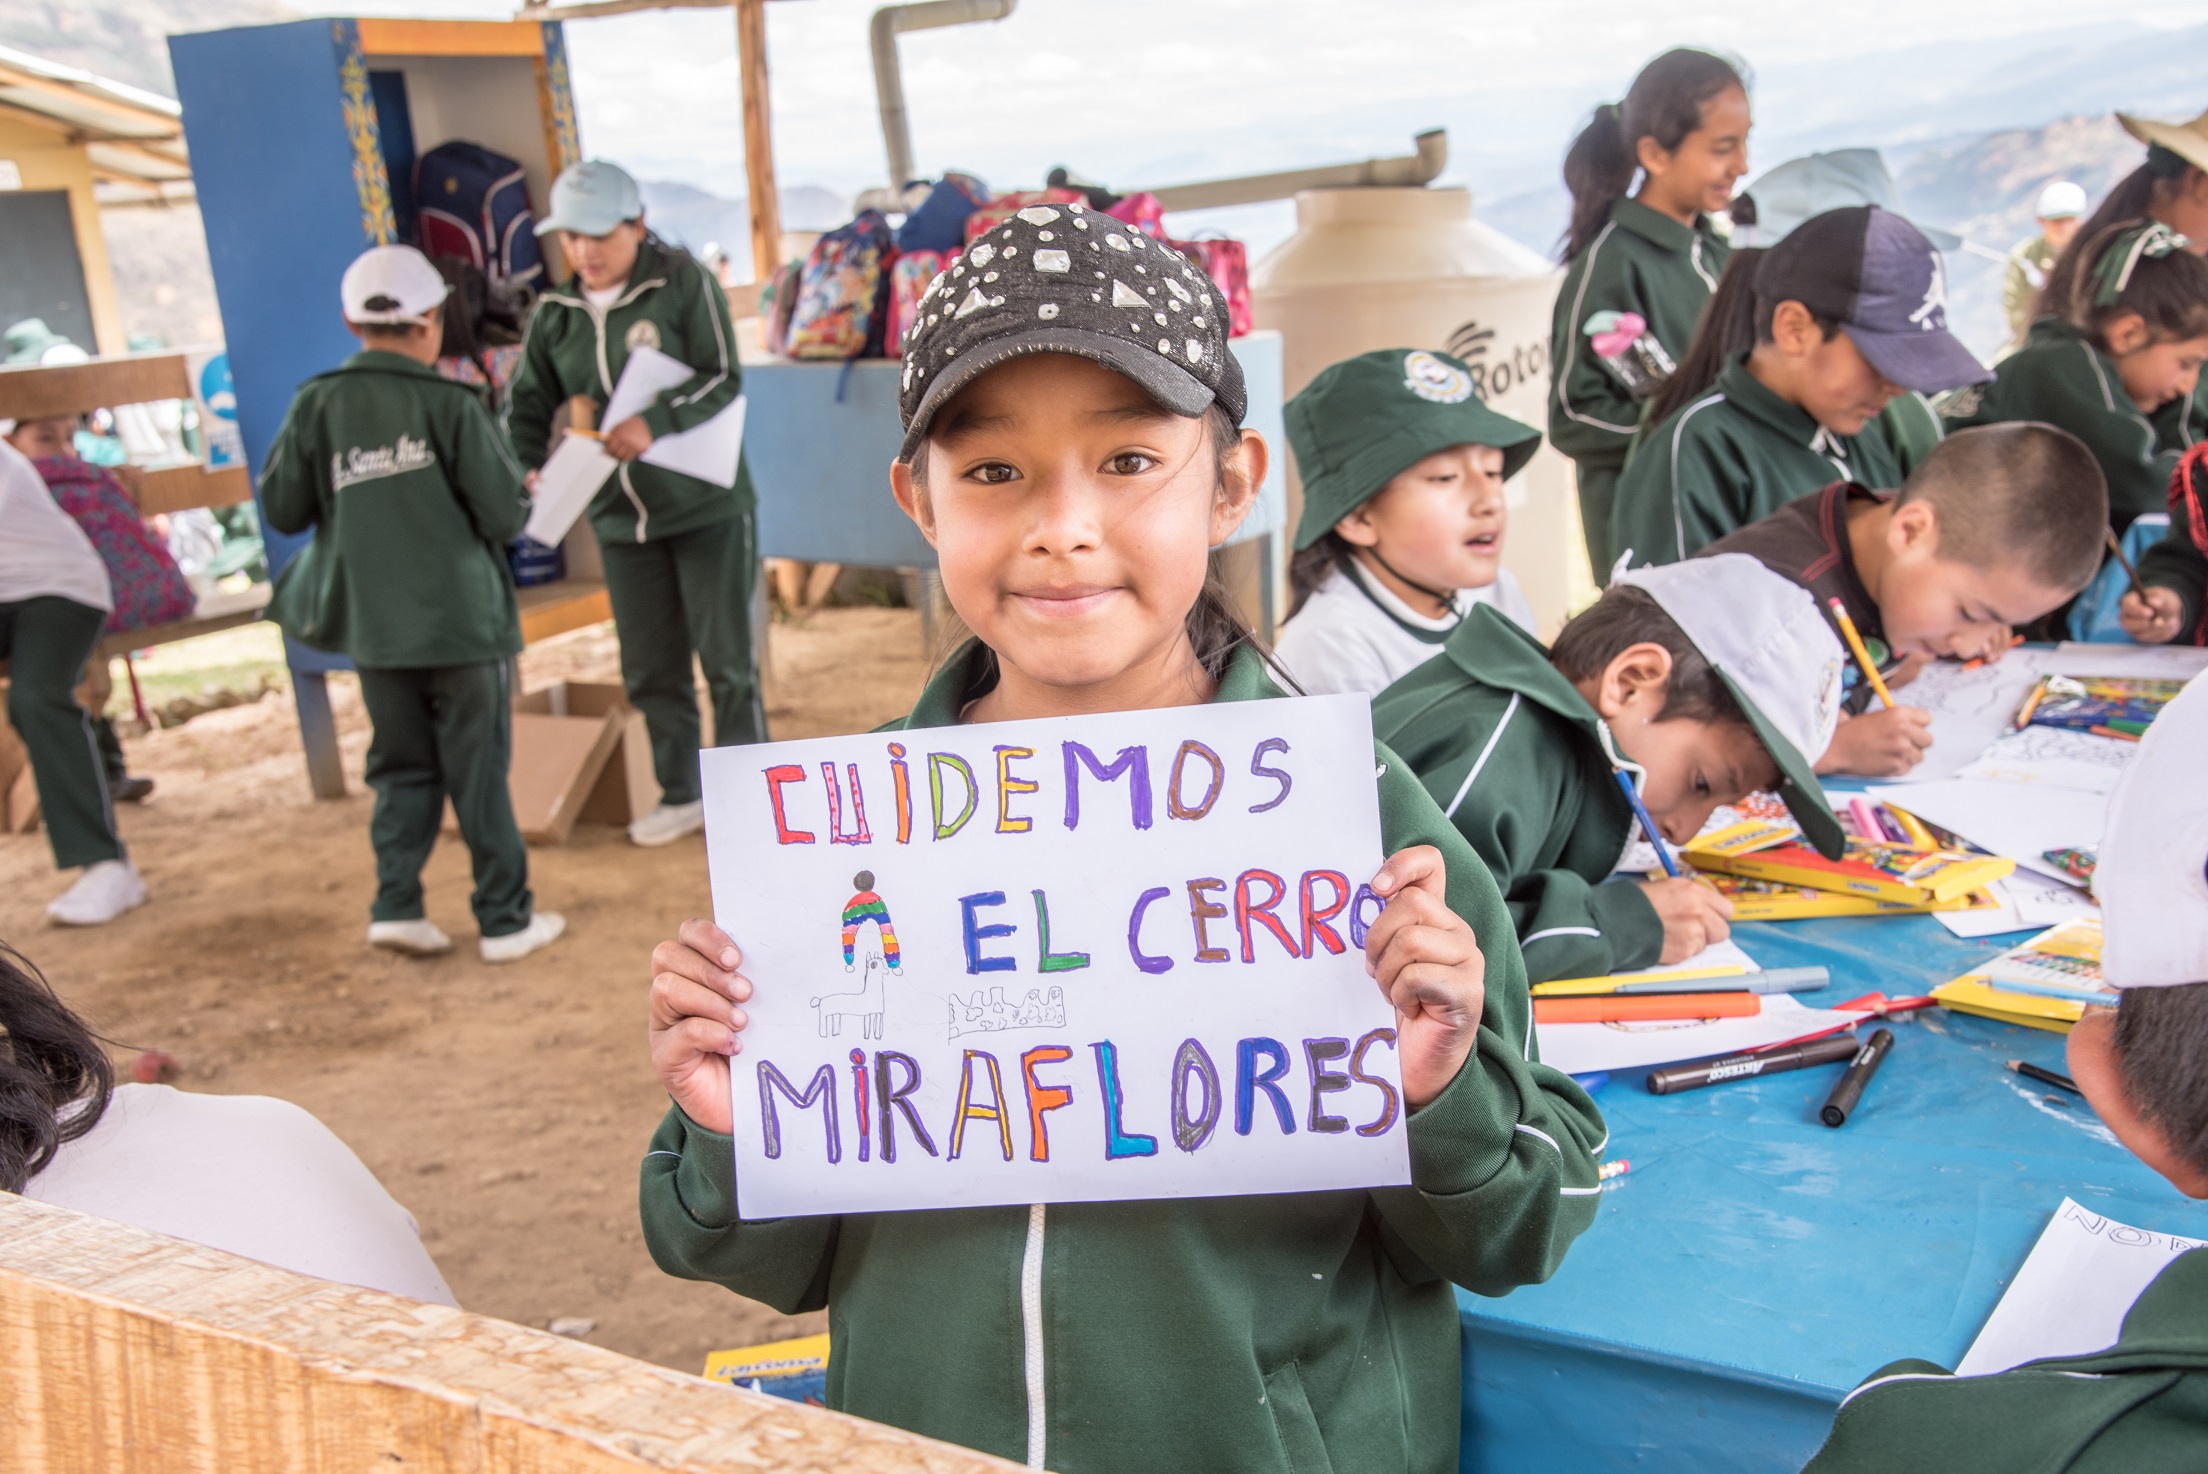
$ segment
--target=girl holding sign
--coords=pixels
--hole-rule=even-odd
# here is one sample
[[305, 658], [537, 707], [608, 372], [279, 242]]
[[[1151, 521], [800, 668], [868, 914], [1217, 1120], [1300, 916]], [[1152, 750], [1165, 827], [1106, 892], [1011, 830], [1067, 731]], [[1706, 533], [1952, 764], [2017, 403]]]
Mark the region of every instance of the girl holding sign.
[[[1546, 1278], [1593, 1216], [1603, 1120], [1571, 1079], [1533, 1060], [1529, 996], [1508, 915], [1490, 875], [1401, 762], [1382, 748], [1373, 759], [1386, 861], [1369, 885], [1384, 903], [1362, 945], [1371, 975], [1393, 1008], [1412, 1182], [1390, 1189], [739, 1220], [736, 1210], [730, 1058], [741, 1050], [753, 988], [732, 938], [700, 919], [654, 950], [649, 1034], [655, 1065], [674, 1102], [642, 1164], [642, 1217], [654, 1259], [670, 1273], [713, 1281], [789, 1313], [831, 1306], [834, 1331], [827, 1399], [836, 1408], [1051, 1469], [1443, 1471], [1456, 1467], [1461, 1390], [1455, 1284], [1493, 1295]], [[1024, 209], [969, 248], [924, 297], [907, 350], [901, 407], [909, 433], [891, 478], [897, 500], [938, 550], [946, 595], [975, 637], [945, 663], [903, 724], [913, 729], [1279, 697], [1261, 653], [1207, 571], [1207, 558], [1250, 510], [1268, 462], [1263, 439], [1240, 427], [1246, 391], [1225, 337], [1226, 302], [1172, 251], [1074, 205]]]

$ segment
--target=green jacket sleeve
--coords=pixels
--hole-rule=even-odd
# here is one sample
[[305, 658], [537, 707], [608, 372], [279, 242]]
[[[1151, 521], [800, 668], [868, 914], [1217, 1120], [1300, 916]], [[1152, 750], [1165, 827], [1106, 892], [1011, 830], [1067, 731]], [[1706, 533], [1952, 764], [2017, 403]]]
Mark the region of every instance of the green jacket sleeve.
[[829, 1216], [743, 1222], [735, 1217], [735, 1173], [732, 1138], [697, 1126], [679, 1107], [671, 1107], [653, 1137], [641, 1166], [640, 1211], [645, 1241], [655, 1263], [670, 1276], [715, 1282], [788, 1315], [824, 1307], [841, 1218]]
[[726, 297], [718, 283], [696, 260], [684, 257], [670, 286], [682, 292], [682, 338], [689, 350], [685, 359], [698, 373], [683, 383], [661, 393], [640, 415], [655, 438], [691, 429], [708, 421], [732, 403], [741, 390], [741, 375]]
[[1923, 395], [1913, 391], [1905, 391], [1888, 404], [1867, 428], [1867, 432], [1879, 434], [1887, 442], [1902, 477], [1906, 478], [1944, 439], [1944, 427], [1940, 417]]
[[564, 397], [549, 340], [554, 330], [548, 323], [560, 309], [543, 303], [532, 316], [525, 337], [522, 363], [508, 390], [502, 427], [515, 457], [528, 469], [540, 468], [549, 455], [552, 421]]
[[463, 505], [480, 537], [502, 547], [520, 534], [528, 519], [531, 504], [524, 486], [522, 469], [481, 404], [470, 395], [464, 399], [453, 396], [460, 410], [452, 419], [451, 473]]
[[299, 410], [302, 399], [296, 396], [268, 452], [257, 488], [261, 515], [275, 531], [290, 534], [305, 533], [322, 517], [319, 456], [303, 442], [307, 435]]
[[1605, 310], [1647, 314], [1622, 252], [1606, 252], [1600, 240], [1575, 261], [1560, 289], [1550, 348], [1554, 387], [1549, 400], [1548, 427], [1551, 444], [1566, 455], [1600, 464], [1619, 464], [1640, 421], [1641, 407], [1598, 359], [1583, 328], [1588, 317]]
[[2205, 612], [2208, 608], [2208, 554], [2193, 541], [2190, 518], [2182, 506], [2173, 509], [2170, 529], [2162, 541], [2147, 550], [2137, 563], [2141, 581], [2149, 586], [2171, 589], [2179, 595], [2183, 605], [2179, 641], [2198, 640]]
[[1607, 1142], [1607, 1128], [1592, 1101], [1569, 1077], [1537, 1062], [1524, 967], [1502, 897], [1487, 870], [1400, 759], [1382, 746], [1380, 787], [1385, 848], [1391, 853], [1418, 844], [1433, 844], [1445, 857], [1449, 905], [1472, 926], [1485, 958], [1485, 1003], [1475, 1047], [1454, 1081], [1407, 1122], [1413, 1184], [1374, 1192], [1392, 1242], [1430, 1270], [1475, 1293], [1498, 1295], [1553, 1275], [1569, 1245], [1593, 1220], [1597, 1194], [1596, 1155]]

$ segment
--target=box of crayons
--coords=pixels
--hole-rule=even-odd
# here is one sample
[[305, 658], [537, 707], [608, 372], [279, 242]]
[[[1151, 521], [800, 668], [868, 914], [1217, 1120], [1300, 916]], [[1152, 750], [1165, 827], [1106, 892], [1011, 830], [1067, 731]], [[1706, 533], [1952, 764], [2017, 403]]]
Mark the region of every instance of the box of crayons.
[[2118, 678], [2089, 678], [2055, 675], [2044, 678], [2029, 694], [2018, 712], [2015, 727], [2045, 726], [2137, 741], [2165, 705], [2183, 688], [2183, 681]]
[[1997, 956], [1983, 966], [1934, 989], [1931, 996], [1950, 1009], [2020, 1025], [2066, 1034], [2087, 1008], [2096, 1004], [2114, 1005], [2119, 995], [2101, 979], [2101, 923], [2096, 917], [2069, 921]]
[[1896, 902], [1918, 910], [1960, 901], [2014, 872], [2014, 860], [1849, 836], [1843, 857], [1830, 861], [1799, 843], [1739, 850], [1730, 830], [1695, 840], [1680, 852], [1697, 870], [1870, 900]]
[[1834, 917], [1915, 915], [1938, 911], [2000, 910], [2001, 903], [1990, 891], [1979, 889], [1950, 900], [1931, 902], [1891, 901], [1721, 873], [1707, 873], [1702, 879], [1733, 902], [1733, 921], [1779, 921]]

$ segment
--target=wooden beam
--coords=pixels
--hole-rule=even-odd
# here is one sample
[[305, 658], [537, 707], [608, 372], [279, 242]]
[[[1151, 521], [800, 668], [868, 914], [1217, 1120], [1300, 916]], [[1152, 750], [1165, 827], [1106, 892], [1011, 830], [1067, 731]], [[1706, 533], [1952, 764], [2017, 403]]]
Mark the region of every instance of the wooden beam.
[[0, 1194], [0, 1407], [7, 1408], [6, 1467], [22, 1474], [166, 1474], [177, 1469], [272, 1474], [280, 1471], [398, 1469], [424, 1474], [525, 1470], [548, 1474], [683, 1474], [909, 1470], [924, 1474], [1012, 1474], [1021, 1466], [842, 1414], [706, 1381], [547, 1332], [294, 1273], [36, 1201]]
[[726, 8], [735, 0], [577, 0], [577, 3], [559, 4], [526, 3], [521, 13], [524, 19], [534, 21], [546, 21], [626, 15], [650, 10]]
[[221, 507], [243, 503], [252, 499], [252, 483], [244, 467], [236, 466], [213, 469], [194, 464], [145, 471], [139, 478], [137, 500], [142, 514], [149, 516], [188, 509]]
[[602, 581], [571, 578], [517, 590], [517, 602], [525, 645], [611, 619], [610, 593]]
[[782, 264], [778, 193], [772, 141], [770, 88], [763, 0], [735, 0], [741, 85], [745, 159], [747, 172], [755, 280], [763, 287]]
[[494, 56], [529, 57], [542, 55], [542, 35], [535, 21], [450, 21], [362, 17], [357, 21], [362, 52], [368, 56]]
[[193, 397], [183, 353], [169, 353], [98, 358], [78, 365], [0, 367], [0, 418], [31, 420], [82, 414], [102, 407]]

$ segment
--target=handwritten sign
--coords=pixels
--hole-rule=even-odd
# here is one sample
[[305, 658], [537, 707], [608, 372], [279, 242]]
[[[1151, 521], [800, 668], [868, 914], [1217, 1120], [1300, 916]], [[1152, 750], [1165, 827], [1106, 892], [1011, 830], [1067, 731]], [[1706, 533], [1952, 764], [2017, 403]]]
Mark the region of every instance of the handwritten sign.
[[1365, 970], [1361, 945], [1382, 904], [1366, 885], [1382, 859], [1368, 703], [1356, 696], [1239, 703], [716, 749], [702, 755], [715, 918], [741, 945], [756, 992], [732, 1074], [739, 1211], [746, 1218], [943, 1207], [1363, 1188], [1409, 1181], [1393, 1014]]

